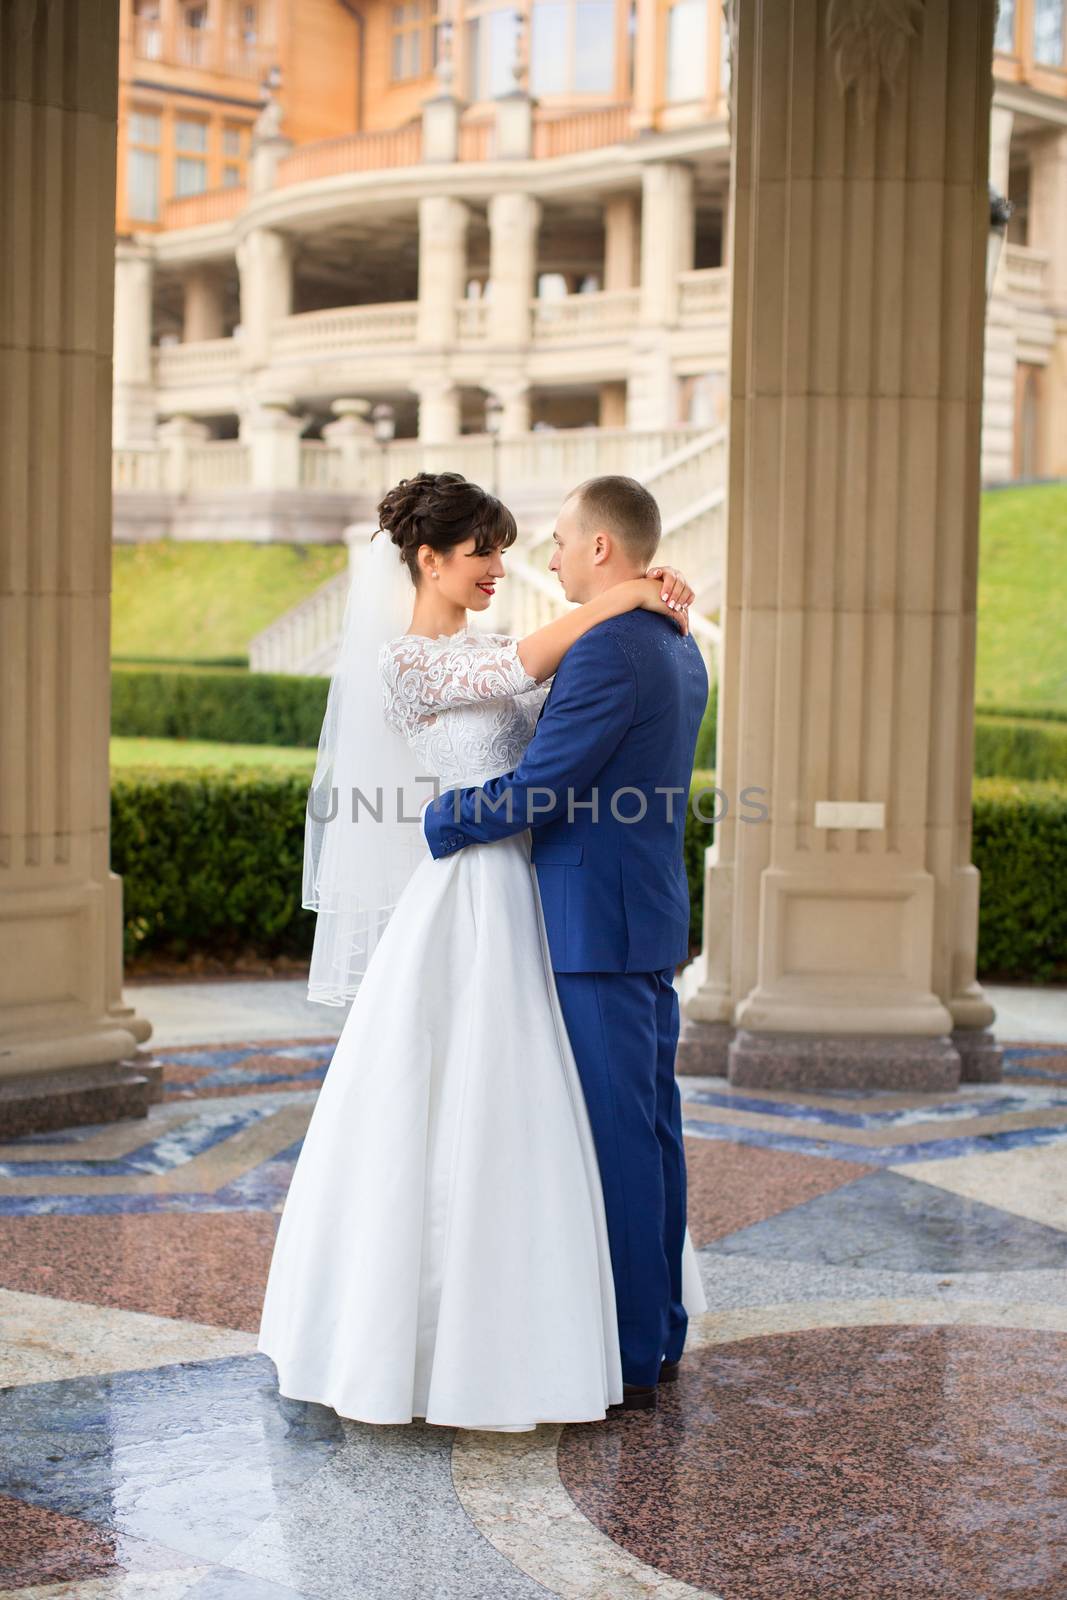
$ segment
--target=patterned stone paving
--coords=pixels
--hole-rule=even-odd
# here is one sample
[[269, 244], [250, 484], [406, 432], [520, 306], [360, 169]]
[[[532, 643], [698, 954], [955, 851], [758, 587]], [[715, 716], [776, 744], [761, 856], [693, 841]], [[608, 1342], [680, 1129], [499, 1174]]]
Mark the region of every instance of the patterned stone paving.
[[722, 1079], [682, 1079], [691, 1219], [710, 1307], [691, 1327], [682, 1376], [653, 1413], [507, 1436], [425, 1426], [374, 1428], [278, 1395], [272, 1363], [254, 1348], [262, 1292], [279, 1213], [332, 1043], [291, 1039], [164, 1049], [164, 1097], [146, 1119], [31, 1136], [0, 1146], [0, 1593], [36, 1600], [54, 1596], [259, 1600], [490, 1597], [722, 1596], [724, 1600], [981, 1600], [995, 1596], [1065, 1600], [1067, 1575], [1067, 1049], [1026, 1041], [1008, 1047], [1004, 1081], [944, 1095], [738, 1092]]

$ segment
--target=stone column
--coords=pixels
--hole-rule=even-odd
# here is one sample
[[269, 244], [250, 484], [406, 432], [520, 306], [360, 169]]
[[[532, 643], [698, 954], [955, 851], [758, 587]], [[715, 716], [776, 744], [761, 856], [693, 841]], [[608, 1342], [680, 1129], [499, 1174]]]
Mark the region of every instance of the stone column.
[[1067, 315], [1067, 129], [1057, 128], [1031, 144], [1028, 242], [1031, 247], [1049, 255], [1047, 286], [1048, 298], [1062, 317]]
[[264, 395], [258, 397], [240, 419], [240, 436], [249, 446], [251, 486], [255, 491], [297, 490], [300, 486], [300, 439], [307, 421], [304, 417], [292, 414], [293, 396]]
[[208, 265], [189, 268], [184, 276], [183, 343], [220, 339], [225, 336], [224, 304], [223, 286], [218, 272]]
[[246, 370], [253, 371], [269, 364], [271, 350], [271, 339], [274, 322], [292, 313], [292, 241], [288, 236], [269, 228], [257, 227], [251, 229], [237, 245], [236, 254], [240, 283], [242, 361]]
[[341, 397], [330, 405], [336, 419], [322, 428], [323, 438], [339, 451], [341, 459], [341, 478], [343, 489], [351, 493], [366, 486], [368, 476], [367, 463], [374, 450], [373, 429], [368, 419], [371, 408], [370, 401], [361, 398]]
[[604, 207], [605, 248], [604, 253], [604, 288], [609, 291], [633, 289], [638, 283], [640, 248], [639, 210], [636, 195], [622, 193], [610, 196]]
[[448, 444], [458, 438], [460, 430], [460, 397], [458, 388], [447, 375], [432, 375], [418, 379], [415, 385], [418, 396], [418, 436], [421, 442], [431, 444]]
[[670, 335], [678, 317], [679, 273], [692, 268], [694, 251], [693, 173], [688, 166], [675, 162], [654, 162], [645, 167], [643, 178], [641, 233], [641, 278], [640, 329], [634, 340], [628, 394], [628, 423], [635, 429], [659, 429], [674, 426], [678, 420], [678, 393], [671, 360]]
[[458, 159], [460, 118], [463, 110], [462, 102], [448, 91], [436, 95], [424, 103], [422, 110], [422, 157], [424, 163], [439, 162], [452, 163]]
[[122, 883], [109, 867], [109, 640], [111, 548], [111, 417], [118, 10], [111, 0], [10, 0], [0, 8], [0, 169], [7, 175], [7, 221], [0, 258], [0, 453], [0, 672], [4, 688], [0, 721], [0, 1136], [145, 1113], [159, 1077], [135, 1057], [152, 1029], [122, 999]]
[[502, 403], [500, 437], [511, 438], [529, 432], [531, 406], [529, 385], [524, 377], [500, 375], [493, 380], [493, 391]]
[[114, 382], [112, 400], [114, 447], [150, 444], [154, 440], [156, 419], [152, 364], [152, 284], [153, 268], [151, 247], [120, 239], [115, 245], [113, 352]]
[[634, 84], [631, 114], [631, 127], [634, 132], [651, 131], [656, 127], [663, 94], [665, 19], [657, 0], [636, 0], [635, 16], [636, 34], [634, 41]]
[[978, 506], [993, 0], [938, 0], [837, 33], [833, 0], [748, 0], [741, 6], [732, 161], [735, 198], [728, 552], [716, 769], [727, 811], [708, 856], [703, 957], [684, 979], [687, 1016], [709, 1026], [688, 1035], [685, 1062], [722, 1060], [730, 1024], [729, 1077], [738, 1084], [945, 1088], [963, 1077], [999, 1078], [999, 1054], [987, 1030], [994, 1014], [974, 976], [979, 877], [970, 859]]
[[490, 260], [489, 338], [493, 343], [513, 346], [529, 344], [531, 332], [531, 302], [535, 293], [538, 232], [541, 210], [539, 200], [520, 191], [494, 194], [489, 200]]
[[466, 245], [469, 211], [464, 203], [447, 196], [424, 196], [419, 203], [418, 341], [423, 347], [438, 348], [454, 345], [457, 334], [457, 307], [464, 294], [466, 274]]
[[[1012, 478], [1014, 470], [1015, 403], [1018, 310], [1000, 291], [1004, 283], [1004, 255], [1002, 251], [993, 292], [988, 301], [986, 311], [982, 421], [981, 478], [984, 483], [1006, 482]], [[1014, 117], [1010, 109], [994, 105], [991, 112], [990, 133], [989, 182], [1001, 195], [1008, 195], [1010, 146]]]
[[1056, 312], [1054, 342], [1044, 382], [1040, 408], [1041, 456], [1043, 471], [1053, 477], [1067, 476], [1067, 129], [1059, 128], [1031, 144], [1029, 244], [1050, 257], [1046, 282], [1047, 299]]

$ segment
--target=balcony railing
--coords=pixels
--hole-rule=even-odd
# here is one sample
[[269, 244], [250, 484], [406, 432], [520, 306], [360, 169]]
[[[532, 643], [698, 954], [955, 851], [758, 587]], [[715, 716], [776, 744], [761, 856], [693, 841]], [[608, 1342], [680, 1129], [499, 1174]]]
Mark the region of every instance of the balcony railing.
[[[580, 428], [536, 431], [495, 441], [488, 435], [467, 435], [439, 446], [414, 439], [395, 439], [382, 447], [368, 437], [353, 457], [322, 441], [299, 440], [296, 452], [252, 447], [257, 423], [253, 418], [249, 440], [188, 442], [178, 439], [147, 448], [115, 450], [113, 457], [113, 485], [117, 492], [150, 492], [165, 487], [175, 494], [216, 494], [221, 491], [300, 489], [309, 491], [377, 495], [386, 487], [420, 470], [456, 470], [475, 481], [499, 483], [506, 494], [523, 490], [553, 493], [593, 475], [616, 472], [646, 477], [662, 463], [694, 447], [705, 431], [689, 426], [643, 432], [624, 429]], [[664, 497], [671, 508], [683, 486], [680, 479]], [[712, 467], [715, 458], [707, 456], [703, 464]]]
[[159, 388], [191, 387], [227, 381], [236, 377], [240, 364], [240, 342], [233, 338], [220, 338], [158, 347], [155, 359], [155, 381]]
[[415, 121], [399, 129], [353, 133], [299, 147], [278, 163], [275, 182], [278, 187], [307, 182], [343, 173], [419, 165], [422, 159], [422, 123]]
[[188, 196], [170, 198], [163, 203], [162, 222], [165, 228], [188, 228], [231, 219], [245, 208], [248, 198], [245, 186], [236, 185], [204, 191]]
[[266, 41], [244, 38], [235, 28], [222, 32], [209, 28], [192, 28], [178, 21], [169, 30], [161, 18], [133, 17], [133, 51], [138, 59], [214, 72], [259, 81], [268, 69], [276, 53]]
[[575, 294], [553, 299], [535, 299], [532, 303], [534, 340], [551, 343], [593, 338], [628, 331], [636, 324], [639, 308], [640, 292], [635, 289]]
[[484, 299], [465, 299], [458, 302], [457, 311], [458, 338], [462, 342], [483, 341], [488, 335], [488, 301]]
[[1047, 285], [1049, 258], [1047, 254], [1027, 247], [1009, 244], [1005, 246], [1002, 272], [1000, 281], [1001, 289], [1010, 299], [1041, 305], [1047, 298]]
[[354, 348], [388, 345], [413, 345], [416, 337], [417, 302], [399, 302], [333, 309], [299, 314], [280, 320], [275, 324], [272, 336], [273, 354], [285, 358], [298, 358], [345, 351]]
[[679, 318], [684, 323], [715, 321], [726, 318], [729, 308], [729, 268], [720, 267], [684, 272], [679, 275]]
[[603, 147], [627, 140], [630, 136], [630, 107], [624, 104], [561, 113], [539, 110], [535, 112], [533, 143], [533, 156], [538, 159], [566, 155]]

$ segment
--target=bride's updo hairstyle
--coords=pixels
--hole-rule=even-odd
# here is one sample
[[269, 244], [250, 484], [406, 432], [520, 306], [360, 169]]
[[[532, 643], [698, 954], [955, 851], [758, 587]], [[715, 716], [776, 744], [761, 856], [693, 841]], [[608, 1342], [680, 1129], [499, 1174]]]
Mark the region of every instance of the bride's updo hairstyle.
[[403, 479], [384, 496], [377, 509], [381, 529], [387, 532], [407, 565], [414, 584], [419, 580], [417, 557], [419, 545], [426, 544], [442, 554], [473, 537], [478, 540], [473, 553], [481, 555], [512, 546], [518, 534], [514, 516], [500, 500], [460, 474], [419, 472], [409, 479]]

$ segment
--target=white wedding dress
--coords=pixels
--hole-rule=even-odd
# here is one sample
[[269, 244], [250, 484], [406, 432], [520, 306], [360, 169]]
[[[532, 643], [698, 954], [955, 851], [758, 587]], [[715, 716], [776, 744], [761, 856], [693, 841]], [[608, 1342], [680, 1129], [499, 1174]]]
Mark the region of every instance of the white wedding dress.
[[[262, 1311], [257, 1347], [274, 1360], [282, 1395], [332, 1406], [341, 1416], [376, 1423], [426, 1422], [475, 1429], [523, 1431], [542, 1423], [598, 1420], [623, 1394], [613, 1283], [599, 1171], [582, 1090], [557, 998], [527, 829], [507, 839], [419, 862], [398, 901], [356, 994], [320, 1090], [280, 1218]], [[445, 788], [478, 783], [515, 768], [531, 736], [547, 690], [524, 671], [514, 639], [466, 628], [434, 639], [405, 634], [382, 647], [383, 711]], [[690, 1315], [707, 1309], [693, 1247], [686, 1232], [682, 1297]]]

